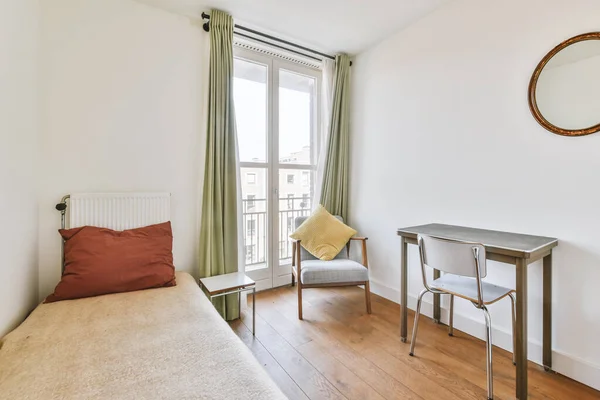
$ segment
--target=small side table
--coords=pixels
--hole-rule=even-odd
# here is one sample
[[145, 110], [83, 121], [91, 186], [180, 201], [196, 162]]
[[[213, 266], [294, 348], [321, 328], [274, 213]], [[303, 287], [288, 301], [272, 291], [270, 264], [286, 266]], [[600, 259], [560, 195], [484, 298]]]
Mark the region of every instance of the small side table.
[[237, 273], [232, 273], [214, 276], [213, 277], [201, 278], [199, 281], [200, 286], [204, 288], [211, 300], [215, 297], [225, 296], [231, 294], [240, 294], [241, 299], [241, 292], [252, 291], [253, 300], [252, 303], [253, 314], [252, 319], [252, 329], [253, 337], [255, 334], [255, 295], [256, 289], [255, 282], [242, 272], [235, 272]]

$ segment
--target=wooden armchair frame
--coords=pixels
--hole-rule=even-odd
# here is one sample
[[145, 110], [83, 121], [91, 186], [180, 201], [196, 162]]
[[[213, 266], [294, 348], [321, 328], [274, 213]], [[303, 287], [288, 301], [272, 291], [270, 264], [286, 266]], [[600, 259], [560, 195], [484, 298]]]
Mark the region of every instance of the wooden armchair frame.
[[[298, 308], [298, 316], [301, 321], [303, 319], [302, 300], [302, 290], [307, 288], [339, 287], [364, 285], [365, 291], [365, 295], [366, 309], [368, 314], [371, 314], [371, 302], [369, 281], [347, 282], [316, 284], [304, 284], [301, 279], [301, 249], [300, 240], [290, 239], [293, 245], [292, 266], [292, 286], [294, 286], [297, 280]], [[361, 254], [362, 252], [362, 265], [368, 270], [367, 237], [352, 237], [348, 242], [346, 246], [346, 251], [349, 257], [350, 250], [350, 246], [353, 241], [360, 241], [362, 245]]]

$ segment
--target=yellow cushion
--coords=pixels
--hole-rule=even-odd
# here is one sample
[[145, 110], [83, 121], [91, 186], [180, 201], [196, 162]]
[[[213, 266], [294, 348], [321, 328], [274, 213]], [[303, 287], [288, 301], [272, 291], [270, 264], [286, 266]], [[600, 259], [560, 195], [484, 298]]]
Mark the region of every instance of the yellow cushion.
[[319, 205], [309, 218], [305, 220], [295, 232], [290, 235], [290, 238], [301, 241], [301, 246], [317, 258], [326, 261], [332, 260], [344, 247], [350, 239], [357, 231], [346, 225], [329, 213], [323, 206]]

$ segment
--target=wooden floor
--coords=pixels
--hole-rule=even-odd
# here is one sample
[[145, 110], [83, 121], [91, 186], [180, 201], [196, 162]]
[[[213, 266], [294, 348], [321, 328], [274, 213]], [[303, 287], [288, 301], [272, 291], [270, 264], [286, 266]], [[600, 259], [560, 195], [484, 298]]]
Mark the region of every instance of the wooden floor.
[[[399, 305], [377, 296], [373, 296], [373, 315], [365, 313], [363, 289], [357, 288], [308, 289], [303, 291], [304, 321], [297, 320], [296, 288], [285, 287], [257, 294], [256, 338], [251, 333], [251, 309], [243, 311], [241, 320], [230, 322], [231, 326], [287, 396], [291, 399], [439, 399], [447, 400], [486, 399], [485, 347], [483, 342], [456, 330], [454, 338], [447, 336], [447, 326], [434, 324], [430, 318], [421, 318], [415, 358], [409, 356], [409, 344], [399, 340]], [[557, 374], [544, 372], [537, 364], [529, 363], [529, 396], [533, 399], [600, 399], [600, 392]], [[494, 393], [496, 399], [515, 399], [515, 372], [510, 353], [494, 347]], [[409, 319], [415, 318], [411, 312]]]

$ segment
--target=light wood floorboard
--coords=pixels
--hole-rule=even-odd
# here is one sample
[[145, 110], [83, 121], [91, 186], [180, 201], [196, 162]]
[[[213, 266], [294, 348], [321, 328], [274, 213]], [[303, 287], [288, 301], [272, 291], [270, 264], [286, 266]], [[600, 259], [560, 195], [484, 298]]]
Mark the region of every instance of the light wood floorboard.
[[[252, 352], [263, 367], [290, 399], [442, 399], [447, 400], [486, 399], [485, 347], [482, 341], [456, 330], [454, 338], [447, 335], [447, 326], [433, 323], [431, 319], [424, 317], [420, 320], [415, 357], [408, 356], [409, 344], [401, 342], [399, 336], [399, 305], [372, 294], [373, 314], [366, 314], [363, 290], [359, 287], [303, 290], [304, 321], [297, 320], [296, 287], [284, 287], [257, 294], [256, 338], [251, 335], [251, 310], [243, 310], [241, 319], [230, 323], [231, 327]], [[600, 392], [558, 374], [545, 372], [542, 367], [529, 362], [529, 398], [534, 399], [555, 399], [600, 400]], [[515, 370], [510, 353], [494, 347], [494, 399], [515, 399]], [[413, 312], [409, 311], [409, 334], [412, 330]]]

